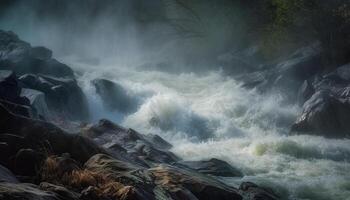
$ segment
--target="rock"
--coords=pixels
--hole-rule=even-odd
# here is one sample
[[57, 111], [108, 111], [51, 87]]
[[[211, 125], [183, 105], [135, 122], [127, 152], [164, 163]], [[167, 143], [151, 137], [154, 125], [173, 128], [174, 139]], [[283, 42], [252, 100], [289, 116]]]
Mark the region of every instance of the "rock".
[[295, 52], [288, 58], [280, 63], [276, 66], [277, 74], [283, 75], [287, 77], [291, 78], [295, 80], [304, 80], [309, 78], [319, 72], [323, 69], [322, 60], [322, 53], [323, 51], [320, 42], [316, 42], [308, 46], [299, 49]]
[[77, 193], [69, 190], [67, 188], [60, 186], [45, 182], [41, 182], [43, 183], [40, 183], [39, 188], [44, 191], [55, 193], [59, 199], [66, 200], [79, 200], [80, 194]]
[[35, 110], [34, 110], [29, 106], [17, 104], [8, 101], [2, 100], [0, 98], [0, 104], [7, 108], [10, 111], [15, 114], [30, 118], [37, 118], [37, 114]]
[[230, 187], [210, 177], [196, 172], [161, 164], [149, 169], [125, 163], [125, 162], [116, 160], [111, 157], [101, 154], [99, 154], [92, 157], [85, 165], [87, 169], [98, 173], [109, 174], [109, 176], [125, 185], [130, 185], [134, 187], [134, 190], [138, 197], [138, 199], [158, 199], [166, 197], [173, 200], [182, 199], [243, 199], [236, 189]]
[[3, 133], [10, 133], [25, 138], [27, 144], [33, 146], [37, 146], [35, 150], [40, 150], [39, 147], [43, 147], [43, 145], [47, 145], [47, 148], [50, 147], [50, 152], [56, 155], [59, 155], [63, 153], [69, 153], [72, 157], [74, 159], [82, 163], [83, 163], [87, 160], [92, 156], [98, 153], [105, 152], [102, 148], [98, 147], [94, 142], [87, 138], [76, 134], [67, 133], [61, 129], [50, 123], [38, 120], [36, 120], [15, 115], [9, 112], [7, 109], [0, 105], [0, 118], [2, 119], [0, 122], [0, 135]]
[[12, 32], [6, 32], [0, 30], [0, 69], [5, 70], [11, 70], [20, 75], [29, 73], [49, 75], [57, 77], [67, 77], [74, 78], [74, 74], [71, 68], [64, 64], [63, 64], [52, 58], [52, 52], [44, 47], [36, 47], [32, 48], [31, 45], [19, 39], [17, 35]]
[[104, 79], [96, 79], [92, 81], [92, 83], [96, 89], [97, 94], [100, 96], [107, 110], [116, 111], [123, 113], [131, 113], [135, 111], [136, 111], [138, 104], [138, 100], [134, 97], [130, 96], [126, 90], [120, 85], [114, 82]]
[[339, 98], [332, 94], [328, 91], [318, 91], [307, 101], [305, 103], [303, 107], [303, 111], [291, 129], [294, 132], [307, 132], [311, 134], [320, 134], [329, 137], [350, 137], [350, 120], [348, 116], [350, 115], [350, 98]]
[[14, 164], [14, 171], [17, 175], [26, 176], [35, 176], [41, 167], [43, 162], [46, 157], [43, 153], [40, 153], [31, 149], [22, 149], [17, 152], [17, 153], [15, 157]]
[[278, 196], [273, 193], [273, 191], [267, 188], [263, 188], [253, 183], [249, 182], [244, 182], [240, 185], [239, 189], [245, 197], [245, 199], [250, 200], [275, 200], [280, 199]]
[[18, 83], [15, 73], [11, 71], [4, 70], [0, 70], [0, 99], [11, 102], [15, 104], [25, 105], [29, 105], [29, 101], [25, 98], [20, 96], [21, 92], [21, 88]]
[[315, 90], [313, 86], [310, 82], [309, 80], [305, 80], [299, 90], [298, 95], [298, 101], [299, 105], [303, 105], [315, 92]]
[[303, 110], [301, 114], [291, 128], [292, 133], [304, 133], [320, 135], [328, 137], [349, 137], [350, 133], [349, 129], [350, 125], [349, 115], [350, 113], [350, 74], [350, 65], [344, 65], [329, 73], [322, 76], [320, 75], [316, 76], [312, 79], [307, 81], [301, 89], [300, 92], [303, 99], [307, 99], [303, 105]]
[[36, 185], [23, 183], [17, 184], [11, 183], [7, 183], [3, 182], [5, 183], [0, 183], [0, 199], [7, 200], [59, 200], [65, 200], [63, 199], [58, 198], [58, 196], [51, 192], [48, 192], [40, 190]]
[[[59, 118], [67, 118], [73, 120], [88, 120], [89, 116], [89, 111], [86, 98], [83, 92], [74, 79], [53, 78], [48, 76], [40, 75], [27, 74], [20, 77], [19, 79], [24, 88], [34, 89], [41, 92], [45, 94], [45, 99], [49, 110]], [[40, 107], [46, 106], [41, 102]], [[41, 110], [46, 108], [42, 108]]]
[[30, 102], [30, 106], [36, 109], [36, 114], [40, 116], [45, 119], [49, 118], [51, 116], [50, 113], [49, 109], [46, 102], [46, 98], [44, 93], [37, 90], [29, 89], [26, 88], [21, 90], [21, 96], [27, 98]]
[[101, 120], [96, 124], [87, 126], [82, 130], [83, 134], [96, 139], [98, 143], [111, 151], [111, 153], [119, 159], [126, 161], [132, 160], [136, 164], [143, 166], [148, 166], [152, 163], [174, 163], [180, 159], [168, 150], [171, 146], [171, 145], [158, 136], [150, 135], [143, 135], [131, 129], [127, 129], [117, 125], [107, 120]]
[[52, 57], [52, 51], [44, 47], [38, 46], [40, 47], [32, 47], [30, 51], [30, 56], [43, 60], [51, 59]]
[[215, 159], [214, 158], [207, 161], [181, 161], [177, 163], [177, 164], [186, 166], [200, 173], [214, 175], [214, 176], [231, 177], [242, 177], [243, 175], [239, 170], [233, 167], [226, 162], [221, 160]]
[[15, 183], [19, 183], [19, 182], [13, 173], [3, 166], [0, 165], [0, 182]]

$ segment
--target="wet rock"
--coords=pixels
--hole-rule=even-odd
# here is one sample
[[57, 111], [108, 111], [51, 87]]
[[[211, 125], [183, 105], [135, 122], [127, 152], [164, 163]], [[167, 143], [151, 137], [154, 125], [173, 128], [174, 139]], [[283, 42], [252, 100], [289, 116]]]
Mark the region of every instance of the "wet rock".
[[295, 132], [306, 132], [310, 134], [318, 134], [323, 135], [329, 137], [350, 137], [350, 121], [348, 116], [350, 115], [350, 99], [346, 98], [339, 98], [331, 94], [327, 91], [319, 91], [314, 94], [309, 100], [304, 103], [302, 114], [298, 118], [291, 130]]
[[349, 117], [350, 111], [350, 74], [350, 65], [345, 65], [335, 70], [334, 71], [322, 76], [316, 76], [307, 82], [305, 88], [301, 88], [303, 98], [308, 100], [303, 105], [303, 110], [291, 129], [293, 133], [304, 133], [322, 135], [329, 137], [349, 137], [350, 133], [349, 131], [350, 125]]
[[243, 182], [240, 186], [239, 188], [240, 192], [244, 195], [245, 199], [250, 200], [276, 200], [281, 199], [276, 195], [275, 195], [273, 191], [271, 189], [259, 187], [259, 186], [253, 183], [249, 182]]
[[218, 159], [214, 159], [214, 158], [207, 161], [181, 161], [176, 164], [181, 165], [179, 166], [183, 165], [192, 169], [200, 173], [214, 175], [214, 176], [231, 177], [242, 177], [243, 175], [239, 170], [231, 166], [231, 165], [224, 161]]
[[136, 111], [138, 104], [138, 100], [134, 97], [130, 96], [126, 90], [120, 85], [114, 82], [104, 79], [96, 79], [92, 81], [92, 83], [96, 89], [97, 94], [100, 96], [107, 110], [116, 111], [123, 113], [131, 113], [135, 111]]
[[162, 196], [168, 199], [195, 199], [193, 198], [202, 199], [242, 199], [241, 195], [239, 195], [237, 190], [226, 185], [210, 177], [196, 172], [169, 166], [167, 165], [158, 165], [152, 168], [145, 168], [123, 162], [102, 154], [99, 154], [94, 156], [85, 164], [86, 168], [92, 171], [105, 174], [109, 174], [110, 177], [124, 184], [133, 186], [135, 191], [140, 199], [158, 199]]
[[[113, 154], [122, 160], [131, 160], [138, 164], [143, 166], [153, 163], [173, 163], [179, 160], [174, 154], [169, 151], [171, 145], [162, 139], [158, 136], [150, 135], [149, 136], [141, 134], [132, 129], [127, 129], [117, 125], [107, 120], [101, 120], [96, 124], [88, 126], [83, 129], [83, 134], [95, 139], [98, 143], [108, 149], [110, 149]], [[123, 148], [126, 152], [124, 154]]]
[[23, 183], [18, 184], [10, 183], [2, 182], [4, 183], [0, 183], [0, 199], [7, 200], [39, 200], [37, 199], [44, 200], [64, 200], [59, 198], [58, 197], [58, 196], [53, 193], [40, 190], [36, 185]]
[[29, 105], [29, 101], [25, 98], [20, 96], [22, 88], [19, 85], [15, 74], [11, 71], [4, 70], [0, 70], [0, 99], [11, 102], [15, 104], [25, 105]]
[[83, 163], [87, 160], [92, 156], [98, 153], [105, 152], [102, 148], [98, 147], [94, 142], [87, 138], [76, 134], [71, 134], [66, 132], [52, 124], [44, 121], [36, 120], [15, 115], [9, 112], [7, 109], [0, 105], [0, 116], [2, 120], [0, 122], [0, 133], [10, 133], [25, 138], [27, 144], [32, 144], [32, 146], [48, 146], [50, 151], [54, 154], [59, 155], [63, 153], [69, 153], [72, 157], [74, 159]]
[[44, 191], [55, 193], [58, 198], [64, 200], [79, 200], [80, 194], [77, 193], [69, 190], [67, 188], [60, 186], [45, 182], [41, 182], [43, 183], [40, 183], [39, 188]]
[[[89, 117], [89, 112], [85, 95], [74, 79], [55, 78], [42, 75], [26, 74], [18, 78], [25, 89], [27, 88], [39, 91], [45, 94], [45, 99], [49, 110], [56, 114], [57, 117], [66, 118], [73, 120], [87, 120]], [[39, 108], [43, 110], [45, 106], [41, 100]], [[38, 94], [35, 96], [38, 97]]]
[[5, 70], [11, 70], [20, 75], [28, 73], [49, 75], [57, 77], [67, 77], [74, 78], [74, 74], [71, 68], [64, 64], [59, 62], [51, 57], [53, 52], [43, 47], [31, 47], [31, 45], [19, 39], [13, 32], [0, 31], [0, 69]]
[[13, 103], [8, 101], [2, 100], [0, 98], [0, 104], [4, 106], [10, 111], [15, 114], [30, 118], [37, 118], [37, 114], [35, 110], [33, 110], [30, 106], [18, 104]]
[[26, 97], [30, 102], [30, 106], [34, 108], [35, 108], [36, 113], [37, 115], [42, 117], [42, 118], [46, 119], [50, 117], [50, 114], [49, 109], [46, 102], [46, 98], [44, 93], [37, 90], [29, 89], [25, 89], [27, 88], [23, 89], [22, 88], [21, 95], [22, 97]]
[[0, 165], [0, 182], [14, 183], [18, 183], [19, 182], [13, 173], [3, 166]]
[[50, 50], [45, 47], [40, 46], [38, 47], [32, 47], [30, 50], [30, 56], [32, 56], [32, 57], [44, 60], [52, 58], [52, 51]]
[[39, 170], [42, 165], [43, 162], [46, 157], [43, 153], [40, 153], [31, 149], [22, 149], [17, 152], [17, 153], [14, 160], [14, 171], [17, 175], [26, 176], [35, 176]]

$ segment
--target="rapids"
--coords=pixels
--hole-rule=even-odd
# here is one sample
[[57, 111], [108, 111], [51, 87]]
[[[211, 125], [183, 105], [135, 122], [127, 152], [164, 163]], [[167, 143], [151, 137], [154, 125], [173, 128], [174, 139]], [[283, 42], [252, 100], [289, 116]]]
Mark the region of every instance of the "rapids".
[[[283, 101], [283, 96], [279, 94], [262, 95], [254, 90], [248, 90], [241, 87], [240, 83], [229, 77], [225, 77], [220, 71], [214, 71], [199, 75], [194, 73], [171, 74], [164, 72], [142, 70], [138, 68], [114, 66], [113, 64], [97, 68], [68, 60], [78, 73], [79, 83], [87, 96], [94, 122], [101, 118], [107, 118], [145, 134], [151, 133], [160, 135], [174, 145], [172, 151], [185, 160], [200, 160], [214, 158], [223, 159], [239, 169], [246, 175], [242, 178], [226, 178], [221, 180], [236, 187], [243, 181], [250, 181], [270, 187], [285, 199], [313, 199], [324, 200], [332, 199], [345, 200], [350, 198], [350, 139], [339, 140], [307, 135], [288, 136], [289, 128], [301, 108], [296, 105], [286, 105]], [[129, 94], [140, 99], [137, 112], [125, 116], [105, 110], [90, 81], [101, 76], [121, 84]]]

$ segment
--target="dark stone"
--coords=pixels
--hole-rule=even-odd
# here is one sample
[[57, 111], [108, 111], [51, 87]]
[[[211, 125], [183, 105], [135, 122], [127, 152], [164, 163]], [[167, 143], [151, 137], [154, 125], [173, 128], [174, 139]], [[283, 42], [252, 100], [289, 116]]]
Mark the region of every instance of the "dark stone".
[[246, 200], [276, 200], [280, 199], [271, 189], [267, 188], [263, 188], [253, 183], [249, 182], [243, 182], [239, 187], [239, 189], [244, 196]]
[[67, 77], [74, 78], [73, 70], [66, 65], [52, 58], [52, 52], [44, 47], [36, 47], [32, 48], [29, 44], [19, 39], [17, 35], [12, 32], [6, 32], [0, 30], [0, 69], [5, 70], [10, 70], [14, 72], [19, 75], [30, 73], [37, 74], [42, 74], [49, 75], [57, 77]]
[[46, 156], [42, 153], [37, 152], [31, 149], [22, 149], [20, 150], [19, 150], [15, 157], [14, 166], [14, 172], [19, 175], [24, 176], [35, 176], [38, 172]]
[[137, 98], [130, 96], [126, 90], [120, 85], [114, 82], [104, 79], [96, 79], [92, 81], [92, 82], [96, 89], [97, 94], [100, 96], [107, 110], [116, 111], [123, 113], [131, 113], [137, 110], [138, 102]]
[[50, 111], [58, 117], [61, 118], [67, 118], [73, 120], [89, 120], [89, 111], [86, 98], [83, 92], [74, 79], [53, 78], [48, 76], [40, 75], [27, 74], [20, 77], [19, 79], [24, 88], [28, 88], [40, 91], [45, 94], [46, 103]]
[[21, 88], [18, 83], [15, 73], [11, 71], [4, 70], [0, 70], [0, 99], [11, 102], [16, 104], [25, 105], [29, 105], [29, 100], [20, 96], [21, 92]]
[[182, 169], [166, 165], [156, 165], [153, 167], [148, 169], [127, 163], [102, 154], [94, 155], [85, 165], [87, 169], [98, 173], [109, 174], [111, 178], [125, 185], [132, 185], [137, 193], [138, 199], [158, 199], [162, 196], [164, 197], [168, 196], [175, 200], [186, 199], [191, 199], [195, 198], [200, 199], [220, 199], [241, 200], [242, 198], [236, 189], [230, 187], [210, 177], [191, 170]]
[[67, 133], [61, 129], [50, 123], [38, 120], [36, 120], [15, 115], [7, 111], [7, 109], [0, 105], [0, 118], [2, 119], [0, 122], [0, 133], [10, 133], [22, 137], [26, 138], [26, 143], [43, 145], [48, 143], [48, 145], [53, 154], [59, 155], [63, 153], [69, 153], [73, 159], [78, 161], [82, 163], [89, 159], [93, 155], [98, 153], [105, 152], [102, 148], [98, 147], [94, 142], [87, 138], [76, 134]]
[[[152, 135], [143, 135], [132, 129], [127, 129], [122, 127], [107, 120], [101, 120], [96, 124], [87, 126], [83, 130], [83, 134], [96, 139], [98, 143], [111, 151], [111, 153], [119, 159], [126, 161], [133, 161], [133, 163], [143, 166], [147, 166], [149, 165], [144, 163], [173, 163], [179, 160], [179, 158], [169, 151], [171, 145], [158, 136]], [[125, 149], [127, 152], [123, 153]]]
[[208, 174], [216, 176], [229, 177], [242, 177], [243, 175], [239, 170], [233, 167], [226, 162], [218, 159], [213, 158], [207, 161], [182, 161], [178, 162], [179, 166], [183, 165], [188, 167], [196, 171], [201, 173]]
[[59, 199], [66, 200], [79, 200], [80, 194], [77, 193], [73, 191], [67, 189], [67, 188], [60, 186], [45, 182], [41, 182], [43, 183], [40, 183], [39, 188], [44, 191], [55, 193]]
[[33, 184], [21, 183], [17, 184], [13, 183], [9, 183], [3, 182], [5, 183], [0, 183], [0, 199], [3, 200], [40, 200], [65, 200], [63, 199], [58, 198], [58, 196], [51, 192], [47, 192], [40, 190], [37, 186]]
[[19, 183], [19, 182], [13, 173], [3, 166], [0, 165], [0, 182], [15, 183]]
[[32, 47], [30, 51], [30, 56], [32, 56], [32, 57], [44, 60], [52, 58], [52, 51], [44, 47], [38, 46], [40, 47]]

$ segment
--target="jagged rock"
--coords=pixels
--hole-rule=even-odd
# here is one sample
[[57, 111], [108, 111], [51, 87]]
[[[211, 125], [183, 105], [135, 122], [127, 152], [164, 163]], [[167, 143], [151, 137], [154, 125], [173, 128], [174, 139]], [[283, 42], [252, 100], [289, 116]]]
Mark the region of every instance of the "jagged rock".
[[350, 120], [348, 116], [350, 115], [350, 98], [339, 98], [331, 94], [327, 91], [319, 91], [314, 94], [308, 101], [306, 101], [303, 107], [303, 111], [293, 126], [291, 130], [295, 132], [307, 132], [313, 134], [319, 134], [324, 135], [330, 137], [345, 137], [350, 136]]
[[[155, 163], [173, 163], [179, 160], [174, 154], [168, 151], [171, 146], [170, 144], [160, 138], [153, 135], [147, 136], [148, 135], [143, 135], [131, 129], [126, 129], [111, 122], [107, 120], [101, 120], [96, 124], [87, 126], [83, 130], [83, 134], [95, 139], [98, 143], [106, 148], [110, 149], [112, 153], [120, 159], [125, 160], [132, 160], [139, 164], [143, 166], [148, 162]], [[128, 153], [121, 153], [123, 149]]]
[[0, 182], [14, 183], [18, 183], [19, 182], [13, 173], [3, 166], [0, 165]]
[[92, 83], [96, 89], [97, 94], [100, 96], [103, 102], [106, 109], [123, 113], [131, 113], [137, 110], [138, 100], [134, 97], [130, 96], [126, 90], [120, 85], [114, 82], [104, 79], [96, 79], [92, 81]]
[[15, 156], [14, 163], [14, 171], [17, 175], [26, 176], [35, 176], [39, 170], [43, 162], [46, 157], [44, 154], [33, 150], [34, 149], [20, 149]]
[[32, 106], [35, 110], [37, 115], [42, 117], [46, 119], [50, 117], [50, 114], [49, 109], [46, 102], [46, 98], [44, 93], [37, 90], [30, 89], [24, 88], [23, 90], [22, 88], [21, 95], [22, 97], [26, 97], [30, 102], [31, 108]]
[[29, 105], [29, 101], [25, 98], [20, 96], [22, 88], [19, 85], [16, 76], [12, 71], [4, 70], [0, 70], [0, 99], [11, 102], [15, 104], [25, 105]]
[[37, 115], [36, 111], [31, 108], [30, 106], [17, 104], [8, 101], [2, 100], [0, 98], [0, 104], [4, 106], [10, 111], [15, 114], [23, 116], [30, 118], [36, 118], [37, 116]]
[[69, 153], [72, 157], [74, 159], [81, 162], [84, 162], [89, 159], [92, 155], [106, 151], [97, 146], [94, 142], [87, 138], [76, 134], [70, 134], [50, 123], [38, 120], [36, 120], [15, 115], [9, 112], [7, 109], [0, 105], [0, 118], [2, 119], [0, 122], [0, 135], [4, 133], [10, 133], [25, 138], [25, 144], [34, 147], [35, 150], [39, 150], [44, 147], [51, 151], [54, 154], [59, 155], [63, 153]]
[[52, 58], [52, 51], [46, 48], [47, 47], [42, 47], [40, 46], [38, 47], [32, 47], [30, 51], [30, 56], [43, 60], [49, 59]]
[[350, 122], [349, 118], [350, 112], [350, 65], [345, 65], [323, 76], [315, 76], [312, 80], [308, 80], [306, 88], [301, 88], [301, 92], [304, 99], [310, 98], [303, 104], [303, 110], [301, 114], [293, 125], [291, 129], [293, 133], [305, 133], [321, 135], [329, 137], [350, 137]]
[[73, 120], [87, 120], [89, 117], [89, 112], [85, 95], [74, 79], [55, 78], [43, 75], [25, 74], [19, 78], [20, 81], [24, 88], [34, 89], [40, 91], [45, 94], [46, 103], [47, 103], [49, 110], [56, 114], [58, 117], [67, 118]]
[[46, 192], [39, 189], [36, 185], [32, 184], [22, 183], [18, 184], [10, 183], [2, 182], [4, 183], [0, 183], [0, 199], [5, 200], [57, 200], [64, 200], [59, 198], [58, 197], [58, 196], [51, 192]]
[[243, 175], [239, 170], [233, 167], [226, 162], [221, 160], [215, 159], [214, 158], [206, 161], [181, 161], [176, 164], [181, 166], [183, 165], [192, 169], [200, 173], [214, 175], [214, 176], [231, 177], [242, 177]]
[[111, 157], [101, 154], [99, 154], [92, 157], [90, 160], [85, 163], [85, 167], [89, 170], [99, 173], [108, 174], [112, 178], [126, 185], [130, 185], [135, 188], [135, 192], [140, 199], [160, 199], [161, 197], [174, 200], [181, 199], [229, 199], [242, 199], [241, 195], [239, 195], [237, 190], [226, 185], [210, 177], [196, 172], [161, 164], [149, 169], [126, 163], [122, 161], [116, 160]]
[[271, 189], [267, 188], [263, 188], [253, 183], [249, 182], [244, 182], [240, 185], [239, 189], [244, 196], [246, 200], [276, 200], [280, 199]]
[[49, 75], [57, 77], [67, 77], [74, 78], [74, 74], [71, 68], [66, 65], [59, 62], [51, 57], [53, 52], [43, 47], [36, 47], [32, 48], [31, 45], [19, 39], [17, 35], [12, 32], [6, 32], [0, 30], [0, 69], [5, 70], [10, 70], [20, 75], [28, 73]]
[[55, 193], [59, 199], [66, 200], [79, 200], [81, 195], [73, 191], [67, 189], [67, 188], [60, 186], [45, 182], [41, 182], [39, 186], [40, 189], [45, 191]]

